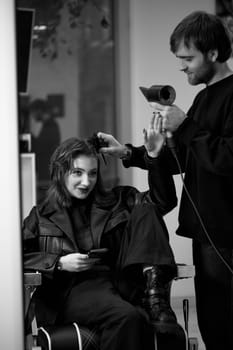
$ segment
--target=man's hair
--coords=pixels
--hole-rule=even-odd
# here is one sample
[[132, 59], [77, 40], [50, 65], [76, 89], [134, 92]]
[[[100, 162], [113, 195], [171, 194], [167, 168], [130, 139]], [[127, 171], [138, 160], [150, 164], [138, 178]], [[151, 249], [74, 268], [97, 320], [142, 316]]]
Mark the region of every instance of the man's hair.
[[178, 49], [181, 42], [188, 48], [193, 44], [198, 50], [204, 54], [211, 50], [217, 50], [218, 54], [217, 61], [224, 62], [228, 60], [231, 54], [232, 50], [230, 37], [227, 29], [221, 19], [213, 14], [209, 14], [205, 12], [201, 11], [197, 11], [192, 13], [184, 18], [176, 27], [171, 35], [170, 40], [170, 48], [173, 53], [176, 53]]
[[47, 112], [48, 108], [48, 104], [46, 100], [40, 99], [36, 99], [32, 101], [29, 105], [29, 110], [32, 111], [36, 111]]
[[81, 140], [77, 138], [73, 137], [66, 140], [58, 146], [52, 155], [50, 161], [50, 172], [51, 184], [48, 190], [47, 195], [46, 201], [51, 201], [57, 207], [63, 208], [64, 207], [70, 207], [72, 203], [72, 199], [70, 194], [66, 187], [65, 182], [65, 174], [72, 170], [73, 166], [73, 162], [75, 158], [83, 155], [96, 158], [98, 163], [97, 182], [95, 188], [99, 193], [104, 192], [102, 181], [100, 174], [100, 167], [99, 156], [91, 142], [88, 140]]

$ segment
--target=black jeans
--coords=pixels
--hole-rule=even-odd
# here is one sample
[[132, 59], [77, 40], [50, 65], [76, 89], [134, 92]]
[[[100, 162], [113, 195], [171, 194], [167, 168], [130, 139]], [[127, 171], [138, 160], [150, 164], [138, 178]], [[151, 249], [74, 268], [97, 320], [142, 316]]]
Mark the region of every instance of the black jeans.
[[[233, 349], [233, 281], [233, 277], [213, 248], [210, 244], [204, 244], [193, 240], [193, 260], [196, 271], [195, 281], [196, 303], [198, 323], [201, 334], [207, 350], [228, 350]], [[233, 267], [233, 248], [218, 248], [221, 253], [230, 266]]]
[[125, 300], [121, 297], [111, 281], [107, 276], [97, 276], [91, 279], [86, 280], [74, 286], [65, 304], [62, 319], [62, 323], [70, 323], [75, 321], [84, 326], [98, 325], [100, 336], [100, 350], [154, 350], [154, 333], [147, 314], [140, 306], [133, 305]]

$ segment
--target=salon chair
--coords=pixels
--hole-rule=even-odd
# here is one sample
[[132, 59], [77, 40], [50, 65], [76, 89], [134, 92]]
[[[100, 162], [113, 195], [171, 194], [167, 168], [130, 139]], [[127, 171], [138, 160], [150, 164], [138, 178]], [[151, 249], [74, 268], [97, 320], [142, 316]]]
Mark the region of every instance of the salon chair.
[[[66, 326], [37, 327], [36, 318], [34, 317], [31, 324], [31, 334], [26, 337], [26, 350], [53, 350], [54, 348], [57, 350], [65, 350], [74, 349], [73, 343], [75, 345], [75, 350], [99, 350], [99, 337], [97, 328], [92, 329], [86, 328], [76, 324], [73, 324]], [[188, 332], [188, 299], [183, 300], [185, 328], [178, 324], [173, 331], [169, 330], [162, 333], [155, 332], [155, 350], [198, 350], [198, 342], [196, 338], [190, 338]], [[42, 284], [42, 277], [40, 272], [25, 272], [24, 275], [25, 303], [25, 317], [29, 307], [31, 297], [38, 286]], [[195, 267], [192, 265], [177, 264], [177, 275], [174, 280], [179, 280], [185, 278], [193, 278], [195, 274]]]

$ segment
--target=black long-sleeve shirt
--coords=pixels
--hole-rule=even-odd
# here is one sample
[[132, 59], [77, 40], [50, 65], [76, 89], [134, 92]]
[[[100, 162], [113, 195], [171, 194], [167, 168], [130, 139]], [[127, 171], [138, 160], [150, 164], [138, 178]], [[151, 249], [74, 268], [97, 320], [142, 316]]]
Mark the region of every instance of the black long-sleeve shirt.
[[[214, 243], [221, 247], [233, 247], [233, 75], [230, 76], [207, 87], [198, 93], [191, 107], [188, 112], [188, 117], [174, 134], [177, 147], [177, 152], [182, 168], [185, 173], [185, 184], [201, 216], [207, 230]], [[177, 234], [187, 237], [193, 238], [203, 242], [208, 241], [189, 199], [183, 189], [181, 198], [179, 214], [179, 226], [177, 230]], [[142, 154], [145, 150], [133, 147], [132, 159], [124, 164], [127, 166], [135, 166], [144, 167]], [[160, 154], [164, 161], [167, 162], [167, 170], [175, 174], [179, 173], [174, 158], [165, 150]]]

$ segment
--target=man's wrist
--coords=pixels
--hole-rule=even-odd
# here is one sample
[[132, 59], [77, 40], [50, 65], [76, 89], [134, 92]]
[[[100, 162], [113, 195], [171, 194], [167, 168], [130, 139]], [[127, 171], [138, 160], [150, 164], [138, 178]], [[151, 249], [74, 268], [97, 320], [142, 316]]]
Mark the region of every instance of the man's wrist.
[[127, 145], [124, 145], [124, 147], [122, 151], [122, 155], [120, 157], [121, 160], [129, 160], [131, 157], [132, 151], [131, 147], [130, 149]]
[[151, 157], [147, 152], [145, 152], [144, 157], [145, 163], [147, 167], [147, 169], [152, 168], [155, 166], [157, 167], [157, 165], [160, 159], [159, 155], [159, 153], [157, 157], [153, 157], [155, 156]]
[[157, 158], [159, 156], [159, 152], [155, 151], [149, 152], [147, 150], [147, 156], [150, 158]]

